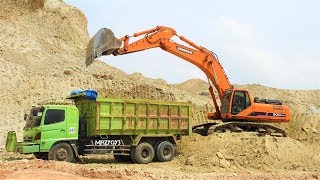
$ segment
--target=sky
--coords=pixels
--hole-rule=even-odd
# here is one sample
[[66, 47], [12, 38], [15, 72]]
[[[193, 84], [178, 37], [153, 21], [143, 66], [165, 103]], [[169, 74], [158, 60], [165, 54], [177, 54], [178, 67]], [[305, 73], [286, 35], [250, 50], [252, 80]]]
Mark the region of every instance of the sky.
[[[175, 29], [177, 33], [210, 50], [217, 54], [222, 65], [232, 84], [257, 84], [285, 89], [320, 89], [320, 0], [240, 0], [199, 0], [195, 1], [179, 0], [165, 0], [157, 1], [139, 0], [135, 1], [125, 0], [108, 1], [104, 0], [65, 0], [65, 2], [82, 10], [88, 19], [88, 31], [92, 37], [102, 27], [110, 28], [118, 38], [127, 35], [131, 35], [135, 32], [151, 28], [160, 25], [171, 27]], [[139, 72], [147, 77], [164, 79], [169, 83], [180, 83], [186, 80], [196, 78], [207, 79], [204, 73], [195, 66], [159, 48], [158, 48], [120, 56], [103, 56], [103, 61], [128, 73]]]

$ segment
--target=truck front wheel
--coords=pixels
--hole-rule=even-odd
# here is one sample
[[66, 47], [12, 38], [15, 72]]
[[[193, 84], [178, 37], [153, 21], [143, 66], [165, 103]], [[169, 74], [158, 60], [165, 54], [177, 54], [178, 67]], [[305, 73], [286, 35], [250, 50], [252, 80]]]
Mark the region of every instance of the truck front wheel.
[[171, 161], [175, 154], [175, 150], [172, 144], [168, 141], [164, 141], [162, 142], [158, 145], [156, 149], [156, 153], [157, 159], [161, 162]]
[[68, 143], [61, 143], [54, 145], [51, 149], [48, 154], [48, 159], [51, 160], [60, 161], [75, 162], [75, 160], [74, 153], [71, 147]]
[[140, 143], [136, 148], [135, 146], [134, 151], [132, 151], [134, 158], [135, 161], [140, 164], [147, 164], [153, 161], [154, 155], [154, 148], [148, 143]]

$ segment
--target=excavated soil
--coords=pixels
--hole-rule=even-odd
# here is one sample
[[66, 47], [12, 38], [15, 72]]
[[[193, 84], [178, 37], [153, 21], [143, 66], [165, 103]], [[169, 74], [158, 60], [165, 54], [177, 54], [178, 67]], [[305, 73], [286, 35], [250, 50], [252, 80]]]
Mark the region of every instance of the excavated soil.
[[285, 137], [269, 137], [271, 136], [260, 137], [252, 133], [227, 133], [225, 134], [215, 134], [205, 137], [195, 134], [189, 137], [184, 137], [178, 147], [180, 155], [178, 157], [180, 163], [184, 163], [183, 170], [193, 172], [232, 172], [243, 171], [263, 172], [302, 171], [310, 171], [319, 172], [320, 160], [319, 148], [309, 144], [304, 144], [291, 138]]
[[[86, 69], [84, 61], [86, 44], [89, 40], [86, 18], [81, 11], [64, 3], [60, 0], [27, 0], [23, 1], [7, 0], [0, 2], [0, 99], [0, 148], [4, 147], [6, 133], [11, 130], [16, 130], [20, 141], [24, 124], [23, 115], [34, 105], [46, 100], [56, 99], [60, 101], [72, 90], [79, 88], [85, 89], [89, 88], [96, 89], [101, 94], [108, 97], [139, 98], [176, 101], [189, 101], [193, 103], [194, 107], [192, 115], [195, 124], [206, 122], [205, 113], [212, 110], [212, 105], [208, 91], [208, 84], [200, 80], [190, 80], [180, 84], [171, 85], [160, 79], [149, 79], [139, 73], [127, 74], [98, 60]], [[251, 133], [240, 133], [214, 134], [207, 137], [196, 135], [183, 137], [177, 146], [177, 155], [171, 162], [161, 163], [157, 162], [146, 165], [142, 165], [127, 163], [119, 163], [109, 156], [82, 157], [84, 162], [76, 164], [37, 160], [31, 155], [21, 155], [13, 153], [7, 153], [3, 149], [0, 153], [0, 178], [15, 179], [37, 178], [42, 179], [85, 179], [89, 178], [112, 179], [129, 179], [133, 178], [146, 179], [253, 179], [320, 179], [320, 90], [286, 90], [256, 85], [235, 85], [239, 87], [249, 89], [256, 96], [272, 99], [279, 99], [291, 108], [291, 122], [284, 124], [274, 124], [288, 131], [289, 138], [261, 137]]]

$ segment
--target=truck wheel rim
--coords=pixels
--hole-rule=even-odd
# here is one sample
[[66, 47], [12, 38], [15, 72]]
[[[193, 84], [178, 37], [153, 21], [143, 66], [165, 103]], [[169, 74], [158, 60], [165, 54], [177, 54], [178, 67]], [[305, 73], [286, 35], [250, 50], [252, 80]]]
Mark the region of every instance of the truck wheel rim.
[[164, 156], [170, 156], [171, 154], [171, 149], [168, 147], [164, 147], [164, 148], [162, 152]]
[[150, 154], [149, 150], [147, 149], [143, 149], [141, 153], [141, 156], [144, 158], [148, 158]]
[[62, 161], [66, 159], [67, 158], [67, 154], [68, 154], [67, 150], [63, 148], [61, 148], [57, 150], [56, 157], [57, 160]]

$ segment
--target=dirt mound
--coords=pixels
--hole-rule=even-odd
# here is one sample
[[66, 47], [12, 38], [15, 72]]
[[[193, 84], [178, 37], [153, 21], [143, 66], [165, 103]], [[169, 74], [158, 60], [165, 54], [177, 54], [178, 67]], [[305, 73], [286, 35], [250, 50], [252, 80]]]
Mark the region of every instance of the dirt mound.
[[309, 145], [303, 144], [296, 140], [289, 138], [277, 138], [268, 136], [264, 137], [258, 137], [257, 135], [250, 133], [242, 133], [241, 135], [237, 133], [227, 133], [225, 134], [215, 134], [205, 137], [197, 135], [193, 135], [188, 137], [183, 137], [182, 141], [180, 142], [178, 151], [180, 154], [177, 159], [178, 159], [180, 164], [185, 164], [180, 169], [184, 171], [196, 172], [228, 172], [247, 171], [274, 172], [289, 171], [293, 170], [302, 171], [308, 170], [313, 171], [319, 171], [320, 161], [319, 149], [316, 149]]
[[204, 81], [199, 79], [191, 79], [179, 84], [173, 84], [173, 86], [180, 89], [194, 94], [206, 96], [210, 96], [210, 94], [208, 88], [209, 87], [207, 82]]

